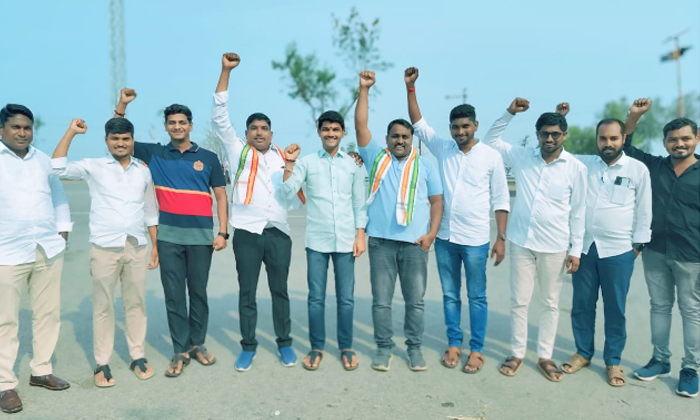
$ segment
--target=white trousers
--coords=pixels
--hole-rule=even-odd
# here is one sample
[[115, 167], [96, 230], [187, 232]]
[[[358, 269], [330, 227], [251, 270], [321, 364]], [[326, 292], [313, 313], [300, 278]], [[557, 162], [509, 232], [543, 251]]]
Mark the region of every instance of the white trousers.
[[537, 354], [539, 358], [551, 359], [557, 332], [559, 313], [558, 304], [562, 283], [562, 275], [564, 271], [566, 258], [566, 251], [555, 253], [545, 253], [533, 251], [510, 242], [511, 280], [511, 324], [512, 332], [511, 343], [513, 355], [518, 358], [524, 358], [526, 353], [528, 329], [528, 309], [536, 281], [539, 287], [539, 301], [541, 308], [539, 323]]

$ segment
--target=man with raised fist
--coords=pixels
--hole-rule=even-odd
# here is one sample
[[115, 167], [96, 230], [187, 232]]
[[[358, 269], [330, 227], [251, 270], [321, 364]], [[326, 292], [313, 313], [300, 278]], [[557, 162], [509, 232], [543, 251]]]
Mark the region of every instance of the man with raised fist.
[[699, 395], [700, 343], [700, 156], [696, 152], [700, 137], [696, 122], [687, 118], [676, 118], [663, 127], [663, 145], [668, 153], [666, 157], [652, 155], [632, 146], [632, 138], [637, 122], [651, 107], [651, 100], [642, 98], [634, 101], [625, 124], [627, 135], [624, 149], [625, 153], [645, 164], [651, 175], [653, 221], [651, 227], [651, 241], [642, 253], [645, 275], [651, 302], [651, 337], [653, 348], [653, 355], [647, 365], [633, 372], [638, 379], [649, 381], [659, 376], [667, 376], [671, 372], [669, 344], [673, 305], [676, 295], [683, 325], [684, 355], [676, 391], [680, 396], [695, 397]]
[[355, 113], [355, 126], [360, 155], [365, 163], [369, 174], [368, 225], [370, 269], [370, 280], [372, 287], [372, 314], [377, 352], [372, 362], [372, 369], [384, 372], [388, 371], [393, 357], [393, 332], [392, 301], [398, 275], [405, 304], [404, 330], [410, 371], [427, 371], [427, 365], [422, 352], [424, 329], [424, 298], [427, 282], [427, 267], [429, 250], [437, 235], [443, 212], [442, 186], [436, 168], [426, 159], [422, 159], [412, 144], [414, 129], [408, 121], [401, 119], [392, 120], [388, 125], [384, 146], [372, 139], [372, 134], [368, 127], [369, 90], [376, 82], [374, 71], [363, 71], [359, 78], [359, 93]]
[[585, 166], [562, 147], [567, 135], [568, 123], [562, 114], [549, 112], [541, 115], [535, 125], [538, 142], [537, 148], [514, 146], [500, 138], [513, 116], [529, 109], [529, 101], [516, 97], [501, 118], [494, 123], [483, 142], [500, 152], [505, 164], [511, 168], [515, 177], [517, 191], [507, 230], [510, 241], [511, 271], [511, 339], [512, 355], [501, 365], [500, 372], [507, 376], [514, 376], [522, 366], [526, 352], [528, 324], [527, 319], [528, 310], [536, 280], [539, 287], [539, 299], [541, 307], [538, 337], [538, 368], [549, 381], [560, 382], [563, 374], [551, 359], [558, 326], [559, 311], [558, 304], [565, 266], [568, 274], [578, 271], [583, 244], [587, 174]]
[[[83, 120], [74, 119], [54, 151], [52, 162], [53, 174], [63, 179], [87, 181], [91, 200], [89, 221], [90, 227], [90, 272], [92, 277], [93, 325], [93, 339], [94, 355], [97, 366], [94, 372], [94, 384], [98, 387], [111, 387], [115, 385], [109, 365], [114, 345], [115, 324], [114, 307], [114, 290], [120, 281], [126, 324], [126, 337], [132, 362], [130, 368], [138, 378], [143, 380], [153, 378], [154, 370], [145, 357], [145, 342], [147, 323], [145, 292], [147, 268], [152, 270], [158, 266], [157, 234], [158, 214], [154, 186], [150, 172], [143, 162], [133, 157], [134, 143], [132, 122], [124, 118], [111, 118], [105, 125], [105, 142], [110, 156], [106, 157], [67, 162], [66, 157], [74, 136], [87, 133], [87, 126]], [[149, 263], [148, 236], [152, 244]]]
[[288, 292], [288, 281], [292, 244], [287, 212], [292, 203], [300, 204], [304, 197], [301, 191], [289, 202], [285, 197], [281, 188], [285, 162], [284, 152], [272, 142], [271, 118], [261, 113], [253, 113], [246, 120], [245, 140], [239, 138], [230, 120], [228, 109], [230, 73], [240, 62], [240, 57], [234, 53], [225, 53], [222, 58], [221, 72], [214, 96], [212, 119], [215, 131], [225, 150], [230, 167], [234, 173], [230, 223], [233, 228], [233, 250], [235, 257], [239, 288], [239, 316], [242, 351], [235, 362], [235, 370], [246, 371], [251, 368], [258, 343], [255, 337], [257, 321], [256, 293], [261, 267], [264, 262], [272, 301], [273, 324], [281, 361], [284, 366], [290, 367], [296, 364], [297, 358], [292, 346], [290, 308]]
[[359, 362], [353, 348], [354, 287], [355, 282], [354, 269], [355, 259], [365, 252], [366, 196], [363, 170], [356, 163], [355, 159], [340, 149], [340, 143], [345, 134], [344, 119], [337, 111], [326, 111], [318, 119], [317, 132], [323, 147], [315, 153], [299, 158], [301, 148], [295, 143], [285, 149], [285, 161], [283, 192], [290, 201], [302, 185], [306, 183], [307, 201], [306, 233], [305, 238], [307, 263], [309, 336], [311, 350], [303, 361], [304, 368], [313, 371], [317, 370], [322, 360], [325, 343], [325, 303], [329, 261], [333, 261], [337, 307], [337, 338], [342, 363], [345, 370], [350, 371], [357, 369]]
[[[222, 167], [216, 154], [199, 146], [190, 140], [190, 134], [193, 129], [192, 112], [185, 105], [173, 104], [164, 109], [165, 129], [171, 139], [167, 145], [138, 142], [134, 143], [134, 156], [148, 164], [154, 182], [159, 208], [159, 220], [157, 243], [160, 265], [161, 281], [163, 285], [169, 326], [175, 353], [165, 373], [166, 377], [178, 377], [193, 358], [204, 366], [214, 365], [216, 359], [204, 346], [208, 324], [209, 310], [206, 290], [213, 251], [219, 251], [226, 247], [229, 236], [227, 232], [228, 218], [226, 191]], [[114, 114], [115, 118], [125, 118], [126, 108], [136, 97], [136, 91], [126, 88], [121, 90], [120, 99]], [[213, 205], [214, 196], [220, 231], [214, 236]]]
[[68, 232], [72, 229], [69, 206], [60, 180], [51, 174], [51, 165], [49, 157], [31, 145], [34, 132], [34, 115], [26, 106], [9, 104], [0, 109], [0, 356], [0, 410], [7, 413], [14, 413], [22, 410], [23, 406], [16, 389], [18, 382], [13, 370], [19, 347], [19, 314], [23, 285], [27, 286], [32, 312], [33, 355], [30, 364], [31, 370], [30, 385], [43, 387], [52, 390], [64, 390], [70, 387], [68, 382], [52, 374], [52, 357], [60, 332], [60, 305], [61, 275]]
[[499, 265], [505, 255], [505, 235], [510, 202], [510, 197], [503, 160], [498, 152], [475, 139], [478, 123], [474, 107], [467, 104], [458, 105], [452, 109], [449, 115], [451, 140], [440, 138], [422, 116], [417, 99], [415, 84], [419, 74], [418, 68], [410, 67], [405, 70], [404, 79], [406, 85], [409, 115], [416, 135], [438, 160], [443, 188], [444, 207], [442, 220], [435, 243], [435, 253], [442, 287], [445, 322], [447, 329], [448, 346], [441, 363], [448, 368], [455, 368], [460, 362], [463, 333], [460, 325], [462, 304], [461, 297], [462, 266], [464, 266], [471, 327], [470, 354], [462, 369], [466, 373], [476, 373], [482, 370], [484, 362], [483, 350], [488, 317], [486, 265], [489, 256], [490, 224], [490, 211], [494, 211], [497, 229], [491, 257], [496, 258], [495, 265]]

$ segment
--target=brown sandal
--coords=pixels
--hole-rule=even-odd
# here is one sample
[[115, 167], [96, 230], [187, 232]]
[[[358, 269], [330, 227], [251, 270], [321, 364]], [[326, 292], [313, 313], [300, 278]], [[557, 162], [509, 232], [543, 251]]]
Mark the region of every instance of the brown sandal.
[[[450, 346], [445, 352], [441, 361], [442, 365], [446, 367], [451, 369], [457, 367], [461, 358], [461, 351], [459, 347], [454, 346]], [[448, 356], [449, 356], [455, 353], [456, 351], [456, 360], [454, 364], [449, 364], [447, 360]]]
[[562, 373], [553, 361], [549, 359], [540, 359], [537, 364], [538, 368], [543, 374], [547, 379], [553, 382], [560, 382], [562, 379], [562, 377], [557, 378], [555, 375], [557, 373], [562, 374]]
[[[500, 367], [500, 371], [503, 375], [508, 376], [515, 376], [523, 365], [523, 359], [518, 358], [514, 356], [509, 356], [506, 360]], [[505, 372], [504, 368], [510, 369], [510, 372]]]
[[[619, 365], [615, 365], [611, 366], [607, 366], [608, 384], [614, 387], [620, 387], [625, 385], [626, 379], [624, 373], [622, 369]], [[616, 379], [623, 381], [620, 383], [614, 383], [613, 380]]]
[[[468, 360], [463, 367], [462, 370], [464, 373], [473, 374], [480, 372], [485, 362], [484, 358], [482, 353], [477, 352], [471, 352], [469, 356]], [[472, 355], [476, 360], [480, 361], [480, 365], [477, 365], [472, 359]], [[468, 366], [474, 369], [467, 369]]]
[[565, 373], [570, 374], [576, 373], [583, 368], [589, 366], [591, 362], [583, 357], [579, 354], [575, 353], [568, 362], [562, 364], [561, 370]]

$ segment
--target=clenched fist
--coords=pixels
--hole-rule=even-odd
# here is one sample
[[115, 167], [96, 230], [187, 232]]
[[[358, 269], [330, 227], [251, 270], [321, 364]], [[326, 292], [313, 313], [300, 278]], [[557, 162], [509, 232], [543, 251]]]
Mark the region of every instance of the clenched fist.
[[647, 112], [651, 108], [652, 104], [651, 100], [647, 98], [641, 98], [634, 101], [630, 109], [630, 114], [640, 116]]
[[123, 88], [120, 93], [120, 99], [119, 101], [124, 104], [127, 104], [131, 102], [135, 99], [137, 95], [135, 90], [133, 89], [127, 88]]
[[404, 76], [405, 84], [409, 87], [413, 87], [419, 75], [419, 71], [418, 68], [414, 67], [410, 67], [405, 70]]
[[367, 71], [362, 71], [360, 74], [360, 87], [369, 88], [374, 85], [376, 81], [375, 74], [373, 71], [369, 71], [365, 70]]
[[70, 124], [69, 129], [73, 134], [82, 134], [86, 133], [87, 129], [87, 125], [84, 120], [80, 119], [73, 119]]
[[240, 58], [238, 54], [234, 53], [224, 53], [222, 59], [222, 68], [232, 70], [240, 64]]
[[565, 117], [568, 113], [569, 113], [570, 109], [569, 103], [565, 102], [562, 102], [556, 106], [556, 110], [555, 112], [560, 114]]
[[514, 115], [518, 113], [526, 111], [529, 107], [529, 101], [523, 98], [516, 97], [512, 102], [508, 108], [507, 111], [513, 115]]
[[285, 160], [290, 161], [295, 161], [299, 155], [300, 153], [301, 147], [297, 144], [293, 143], [295, 144], [291, 144], [285, 148], [284, 153]]

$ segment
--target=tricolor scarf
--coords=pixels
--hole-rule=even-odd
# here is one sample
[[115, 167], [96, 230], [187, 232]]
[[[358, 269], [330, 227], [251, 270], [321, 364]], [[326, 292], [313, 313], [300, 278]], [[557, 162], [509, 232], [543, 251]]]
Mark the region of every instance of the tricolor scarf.
[[[396, 219], [399, 225], [404, 226], [408, 226], [412, 221], [419, 170], [419, 157], [414, 147], [412, 149], [411, 154], [408, 156], [402, 171], [396, 204]], [[370, 204], [374, 201], [375, 196], [392, 163], [392, 156], [387, 148], [377, 155], [373, 163], [369, 179], [369, 197], [367, 203]]]
[[[259, 155], [257, 150], [246, 144], [242, 151], [237, 170], [233, 184], [235, 189], [238, 185], [238, 180], [243, 172], [248, 161], [248, 156], [251, 156], [249, 168], [250, 173], [248, 177], [247, 187], [245, 197], [243, 204], [247, 205], [251, 203], [259, 162]], [[303, 205], [306, 201], [303, 191], [300, 189], [297, 194]], [[283, 151], [277, 146], [273, 145], [279, 154], [283, 161], [286, 161]]]

